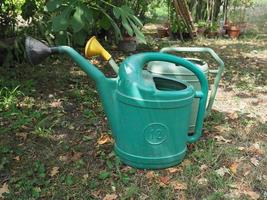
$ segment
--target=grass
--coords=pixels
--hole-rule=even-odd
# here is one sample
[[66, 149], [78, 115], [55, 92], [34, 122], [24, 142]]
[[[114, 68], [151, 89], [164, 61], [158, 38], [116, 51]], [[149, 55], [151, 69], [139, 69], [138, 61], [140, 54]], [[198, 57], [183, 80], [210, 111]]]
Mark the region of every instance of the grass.
[[[267, 150], [266, 141], [267, 128], [262, 113], [265, 107], [263, 99], [266, 94], [266, 73], [262, 70], [267, 62], [259, 56], [256, 60], [253, 51], [256, 47], [258, 54], [266, 48], [266, 42], [258, 40], [254, 41], [244, 39], [235, 41], [221, 39], [217, 40], [201, 39], [193, 43], [189, 42], [179, 45], [190, 46], [209, 46], [219, 53], [226, 65], [225, 71], [211, 116], [206, 119], [202, 138], [197, 142], [188, 146], [189, 150], [184, 161], [174, 168], [154, 171], [134, 169], [126, 166], [116, 157], [113, 151], [113, 142], [107, 142], [99, 146], [98, 142], [102, 135], [110, 135], [110, 131], [94, 84], [67, 59], [60, 60], [60, 66], [58, 57], [48, 60], [43, 64], [35, 67], [24, 64], [19, 65], [14, 68], [0, 68], [1, 79], [0, 84], [0, 152], [0, 189], [4, 183], [8, 184], [9, 193], [4, 194], [6, 199], [102, 199], [108, 195], [115, 195], [117, 199], [205, 199], [209, 200], [224, 199], [252, 199], [259, 194], [259, 199], [267, 198], [266, 188], [267, 184], [266, 157]], [[115, 59], [121, 58], [122, 52], [113, 52]], [[202, 57], [212, 63], [209, 57]]]

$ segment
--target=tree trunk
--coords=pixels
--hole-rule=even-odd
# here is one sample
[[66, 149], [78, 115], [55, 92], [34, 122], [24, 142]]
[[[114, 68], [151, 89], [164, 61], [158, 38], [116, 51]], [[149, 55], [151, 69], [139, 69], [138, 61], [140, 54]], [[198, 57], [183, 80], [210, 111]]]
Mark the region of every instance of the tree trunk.
[[223, 1], [221, 0], [217, 0], [215, 1], [214, 10], [214, 20], [217, 21], [218, 19], [219, 14], [220, 12], [220, 8], [223, 3]]

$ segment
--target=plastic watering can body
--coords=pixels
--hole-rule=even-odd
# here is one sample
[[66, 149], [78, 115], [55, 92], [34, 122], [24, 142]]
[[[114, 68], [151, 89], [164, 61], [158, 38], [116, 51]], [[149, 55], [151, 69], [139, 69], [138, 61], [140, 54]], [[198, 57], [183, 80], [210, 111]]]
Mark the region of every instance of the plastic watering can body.
[[[146, 53], [136, 54], [129, 57], [121, 63], [118, 77], [114, 78], [106, 78], [103, 73], [73, 49], [66, 46], [54, 47], [50, 48], [43, 46], [45, 50], [45, 58], [50, 53], [65, 53], [91, 78], [96, 82], [96, 87], [99, 94], [115, 140], [115, 151], [119, 158], [125, 163], [134, 167], [156, 169], [169, 167], [179, 163], [185, 156], [187, 143], [197, 141], [201, 135], [207, 98], [208, 86], [207, 80], [203, 72], [197, 68], [194, 64], [182, 58], [167, 54], [161, 53]], [[146, 74], [146, 78], [143, 77], [143, 68], [148, 62], [156, 60], [174, 63], [183, 66], [191, 71], [198, 77], [201, 87], [200, 91], [195, 91], [193, 87], [185, 82], [161, 76], [153, 76], [150, 74]], [[38, 46], [36, 41], [28, 39], [26, 42], [27, 54], [33, 64], [38, 64], [42, 57], [42, 51], [38, 51]], [[188, 135], [193, 98], [199, 98], [199, 105], [195, 129], [193, 135]]]
[[[131, 56], [124, 61], [120, 66], [119, 70], [117, 91], [115, 91], [118, 108], [117, 114], [119, 123], [119, 128], [116, 133], [115, 148], [116, 153], [124, 163], [134, 167], [156, 169], [169, 167], [179, 163], [185, 156], [187, 143], [196, 141], [201, 135], [208, 89], [208, 84], [205, 76], [194, 64], [176, 56], [160, 53], [144, 53]], [[143, 67], [149, 62], [154, 60], [166, 61], [184, 66], [194, 72], [199, 79], [201, 84], [201, 91], [195, 91], [192, 86], [184, 82], [162, 76], [155, 76], [150, 73], [146, 74], [146, 79], [143, 75]], [[199, 109], [194, 134], [188, 137], [188, 133], [193, 100], [195, 98], [199, 98]]]

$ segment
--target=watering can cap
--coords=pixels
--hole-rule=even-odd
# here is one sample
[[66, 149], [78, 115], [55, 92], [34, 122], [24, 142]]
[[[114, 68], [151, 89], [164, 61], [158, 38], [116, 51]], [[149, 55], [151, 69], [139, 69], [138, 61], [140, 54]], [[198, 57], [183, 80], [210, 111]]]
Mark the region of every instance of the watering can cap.
[[85, 51], [85, 55], [88, 59], [89, 58], [93, 56], [96, 56], [101, 55], [106, 61], [110, 60], [111, 56], [112, 57], [104, 48], [98, 41], [95, 36], [94, 36], [90, 38], [86, 44]]

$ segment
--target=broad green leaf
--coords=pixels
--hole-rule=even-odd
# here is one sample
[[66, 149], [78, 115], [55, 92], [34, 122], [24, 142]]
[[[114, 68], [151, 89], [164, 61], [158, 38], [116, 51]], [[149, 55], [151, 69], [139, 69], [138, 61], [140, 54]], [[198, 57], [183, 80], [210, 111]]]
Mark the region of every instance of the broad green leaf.
[[125, 29], [126, 29], [127, 33], [131, 36], [133, 36], [133, 32], [134, 34], [133, 30], [130, 25], [127, 19], [124, 15], [121, 15], [122, 20], [122, 24]]
[[141, 21], [134, 15], [129, 15], [129, 16], [134, 22], [137, 26], [142, 27], [143, 27], [143, 25]]
[[49, 0], [44, 8], [45, 11], [51, 12], [55, 10], [60, 7], [63, 2], [61, 1], [63, 0]]
[[124, 6], [121, 6], [121, 10], [126, 13], [128, 13], [128, 15], [134, 15], [134, 13], [132, 9], [126, 5], [122, 5]]
[[68, 25], [69, 18], [72, 10], [71, 8], [65, 8], [61, 14], [57, 16], [52, 19], [52, 29], [54, 32], [63, 31], [67, 29]]
[[121, 15], [121, 11], [119, 7], [114, 7], [113, 9], [113, 13], [116, 19], [119, 19]]
[[100, 20], [99, 23], [100, 27], [106, 30], [108, 30], [110, 28], [111, 24], [109, 19], [104, 15]]
[[103, 9], [99, 8], [102, 13], [108, 18], [115, 31], [115, 36], [117, 40], [122, 39], [122, 35], [120, 30], [118, 26], [114, 20], [106, 13]]
[[88, 6], [82, 5], [83, 10], [84, 12], [83, 19], [85, 20], [85, 24], [90, 24], [94, 22], [94, 18], [92, 12], [92, 10], [87, 7]]
[[131, 26], [133, 29], [136, 36], [136, 39], [141, 43], [142, 43], [146, 44], [145, 36], [144, 35], [131, 20], [130, 22]]
[[85, 25], [85, 24], [82, 17], [84, 14], [84, 13], [83, 9], [79, 6], [78, 7], [77, 6], [74, 14], [71, 20], [71, 25], [73, 29], [73, 32], [76, 33], [80, 31]]

